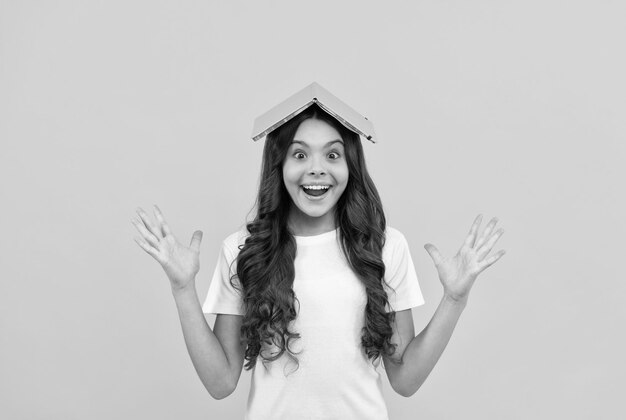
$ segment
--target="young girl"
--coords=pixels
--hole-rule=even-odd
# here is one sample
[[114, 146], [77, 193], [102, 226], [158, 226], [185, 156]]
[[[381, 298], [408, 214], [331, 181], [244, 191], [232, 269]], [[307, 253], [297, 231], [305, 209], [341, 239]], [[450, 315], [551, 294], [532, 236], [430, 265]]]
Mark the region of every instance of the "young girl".
[[[424, 303], [406, 239], [399, 231], [387, 225], [379, 195], [367, 171], [360, 137], [314, 104], [266, 136], [255, 220], [224, 240], [205, 304], [201, 308], [195, 287], [202, 231], [194, 232], [189, 248], [180, 243], [172, 233], [160, 210], [155, 206], [156, 224], [139, 208], [140, 220], [133, 221], [142, 236], [136, 242], [162, 265], [170, 281], [189, 354], [206, 390], [218, 400], [234, 392], [244, 366], [253, 372], [245, 419], [340, 419], [379, 420], [388, 419], [379, 369], [381, 359], [393, 390], [408, 398], [418, 390], [440, 357], [467, 302], [469, 292], [478, 274], [498, 260], [505, 251], [486, 257], [504, 230], [494, 231], [497, 219], [493, 218], [477, 239], [482, 217], [478, 215], [457, 255], [444, 259], [433, 244], [424, 245], [435, 264], [445, 293], [427, 328], [415, 337], [411, 308]], [[212, 331], [202, 312], [218, 314]]]

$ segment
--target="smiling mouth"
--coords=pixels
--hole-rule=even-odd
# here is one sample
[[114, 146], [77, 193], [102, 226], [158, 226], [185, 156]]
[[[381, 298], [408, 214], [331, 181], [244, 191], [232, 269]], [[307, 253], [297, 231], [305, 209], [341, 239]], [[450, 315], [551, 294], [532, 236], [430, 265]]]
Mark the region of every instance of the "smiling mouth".
[[330, 185], [325, 185], [327, 186], [301, 186], [302, 190], [308, 195], [317, 197], [325, 194], [329, 191], [331, 187]]

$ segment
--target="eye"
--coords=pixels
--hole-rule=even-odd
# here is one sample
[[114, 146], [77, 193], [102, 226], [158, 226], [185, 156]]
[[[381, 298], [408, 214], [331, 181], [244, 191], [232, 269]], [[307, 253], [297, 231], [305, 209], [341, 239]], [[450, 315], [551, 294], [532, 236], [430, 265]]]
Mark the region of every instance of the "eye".
[[340, 155], [336, 152], [330, 152], [328, 156], [333, 160], [339, 159]]
[[297, 159], [303, 159], [305, 156], [306, 155], [302, 152], [295, 152], [293, 156]]

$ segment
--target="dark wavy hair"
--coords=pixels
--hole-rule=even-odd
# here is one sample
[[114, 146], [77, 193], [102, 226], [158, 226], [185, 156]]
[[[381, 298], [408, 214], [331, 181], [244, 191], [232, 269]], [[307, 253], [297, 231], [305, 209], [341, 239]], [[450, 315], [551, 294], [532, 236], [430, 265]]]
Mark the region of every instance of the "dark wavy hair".
[[[231, 279], [231, 284], [242, 292], [245, 312], [241, 328], [241, 338], [247, 342], [245, 370], [251, 370], [256, 364], [257, 357], [261, 356], [263, 365], [278, 359], [285, 351], [291, 359], [299, 363], [289, 345], [292, 339], [300, 338], [300, 334], [289, 330], [289, 323], [297, 317], [295, 306], [296, 297], [292, 287], [295, 275], [294, 264], [296, 253], [296, 242], [286, 225], [292, 201], [283, 181], [282, 167], [289, 147], [299, 126], [304, 120], [312, 118], [327, 122], [339, 132], [343, 141], [349, 173], [347, 185], [335, 208], [335, 221], [342, 249], [353, 271], [365, 286], [367, 297], [365, 312], [365, 324], [362, 330], [361, 345], [373, 363], [384, 354], [391, 357], [395, 352], [396, 345], [389, 342], [393, 334], [391, 325], [395, 319], [395, 311], [387, 312], [388, 298], [383, 286], [385, 266], [382, 260], [386, 221], [378, 191], [367, 171], [360, 136], [348, 129], [318, 106], [314, 104], [266, 136], [264, 148], [259, 190], [255, 205], [256, 215], [253, 221], [246, 224], [249, 235], [239, 249], [236, 272]], [[263, 344], [273, 345], [279, 350], [271, 355], [263, 354]], [[233, 281], [236, 276], [239, 280], [241, 289]]]

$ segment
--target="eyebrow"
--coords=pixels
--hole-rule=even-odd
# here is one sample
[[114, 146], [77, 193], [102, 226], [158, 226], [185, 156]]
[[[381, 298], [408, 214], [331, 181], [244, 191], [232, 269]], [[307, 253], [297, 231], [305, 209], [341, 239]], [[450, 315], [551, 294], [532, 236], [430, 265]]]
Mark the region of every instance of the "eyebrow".
[[[335, 143], [339, 143], [343, 145], [343, 141], [339, 139], [334, 140], [330, 141], [324, 145], [324, 147], [328, 147]], [[308, 145], [305, 141], [299, 140], [294, 140], [290, 143], [292, 144], [296, 144], [297, 143], [302, 145], [308, 147]]]

